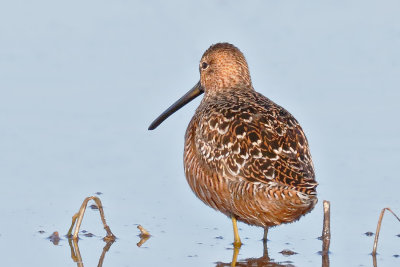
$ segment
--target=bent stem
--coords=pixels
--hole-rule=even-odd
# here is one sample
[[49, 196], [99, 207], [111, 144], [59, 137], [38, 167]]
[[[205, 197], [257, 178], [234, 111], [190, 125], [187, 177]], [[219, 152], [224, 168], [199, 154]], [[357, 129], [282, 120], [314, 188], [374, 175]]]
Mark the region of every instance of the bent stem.
[[[101, 219], [105, 230], [106, 230], [107, 234], [108, 235], [102, 239], [106, 242], [115, 241], [116, 237], [114, 235], [111, 231], [109, 226], [107, 225], [102, 204], [99, 198], [95, 196], [91, 196], [86, 198], [85, 199], [82, 204], [79, 211], [72, 217], [72, 223], [67, 234], [68, 239], [69, 238], [73, 238], [72, 239], [77, 241], [80, 228], [88, 202], [92, 200], [97, 204], [100, 214]], [[75, 230], [73, 234], [71, 233], [75, 225]]]
[[380, 232], [381, 225], [383, 218], [384, 214], [386, 210], [390, 211], [397, 220], [400, 221], [400, 219], [391, 209], [387, 207], [388, 208], [383, 208], [380, 214], [380, 215], [377, 226], [375, 237], [372, 254], [373, 257], [376, 257], [378, 241]]

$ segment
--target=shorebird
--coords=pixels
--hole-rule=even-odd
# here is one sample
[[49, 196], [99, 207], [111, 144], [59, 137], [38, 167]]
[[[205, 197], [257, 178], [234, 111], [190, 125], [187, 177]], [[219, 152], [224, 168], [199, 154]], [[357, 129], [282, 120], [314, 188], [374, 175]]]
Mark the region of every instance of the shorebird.
[[185, 134], [184, 157], [184, 168], [187, 181], [193, 191], [204, 203], [231, 218], [234, 230], [234, 247], [240, 247], [241, 243], [237, 226], [237, 220], [264, 228], [264, 242], [267, 238], [268, 228], [297, 220], [303, 215], [311, 211], [317, 202], [316, 188], [318, 184], [315, 179], [314, 168], [307, 139], [297, 120], [285, 109], [253, 89], [247, 62], [241, 51], [230, 43], [217, 43], [209, 48], [203, 55], [199, 63], [200, 80], [194, 87], [165, 111], [149, 126], [149, 130], [153, 130], [173, 113], [204, 92], [204, 97], [189, 124]]

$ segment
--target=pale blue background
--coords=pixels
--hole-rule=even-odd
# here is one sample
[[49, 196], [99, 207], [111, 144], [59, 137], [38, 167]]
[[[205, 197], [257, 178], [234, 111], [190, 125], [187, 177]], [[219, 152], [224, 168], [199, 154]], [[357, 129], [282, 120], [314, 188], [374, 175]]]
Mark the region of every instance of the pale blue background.
[[[388, 205], [400, 213], [399, 189], [400, 113], [400, 1], [177, 1], [16, 1], [0, 2], [0, 236], [1, 266], [75, 266], [69, 255], [69, 246], [64, 238], [57, 247], [44, 239], [55, 230], [66, 234], [72, 216], [86, 196], [101, 190], [106, 214], [111, 228], [119, 238], [107, 255], [103, 266], [213, 266], [216, 261], [230, 262], [232, 237], [230, 220], [202, 204], [192, 193], [184, 178], [182, 159], [184, 131], [200, 100], [196, 100], [170, 118], [155, 131], [146, 131], [150, 122], [198, 81], [198, 62], [203, 52], [213, 43], [227, 40], [240, 48], [247, 58], [255, 89], [288, 109], [301, 123], [309, 140], [316, 169], [320, 202], [313, 212], [294, 224], [281, 226], [270, 231], [270, 256], [278, 262], [289, 261], [296, 266], [321, 266], [321, 257], [316, 253], [322, 248], [318, 238], [322, 229], [322, 199], [331, 200], [332, 210], [331, 266], [371, 266], [372, 238], [362, 234], [375, 229], [380, 209]], [[400, 253], [400, 224], [388, 215], [384, 220], [378, 259], [381, 266], [398, 266], [400, 259], [392, 256]], [[79, 244], [85, 266], [95, 266], [104, 244], [100, 239], [104, 234], [96, 213], [89, 209], [82, 227], [98, 236], [91, 238], [83, 237]], [[261, 229], [240, 224], [244, 245], [240, 252], [239, 259], [262, 256]], [[135, 246], [138, 241], [136, 224], [143, 224], [154, 236], [141, 249]], [[284, 258], [278, 251], [290, 248], [300, 254]]]

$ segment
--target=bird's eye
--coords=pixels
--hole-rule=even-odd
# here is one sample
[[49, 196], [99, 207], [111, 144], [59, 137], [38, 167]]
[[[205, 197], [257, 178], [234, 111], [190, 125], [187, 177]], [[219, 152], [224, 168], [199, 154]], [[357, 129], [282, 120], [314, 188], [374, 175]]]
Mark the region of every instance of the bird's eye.
[[209, 65], [205, 62], [204, 61], [201, 65], [201, 67], [203, 70], [207, 69]]

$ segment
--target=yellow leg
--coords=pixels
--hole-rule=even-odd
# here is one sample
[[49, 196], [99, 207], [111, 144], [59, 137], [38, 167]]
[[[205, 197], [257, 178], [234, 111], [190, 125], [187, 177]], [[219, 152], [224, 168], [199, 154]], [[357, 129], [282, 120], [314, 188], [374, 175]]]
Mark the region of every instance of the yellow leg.
[[233, 216], [231, 217], [232, 221], [234, 234], [234, 247], [236, 247], [240, 248], [242, 244], [240, 239], [238, 231], [237, 222], [236, 218]]

